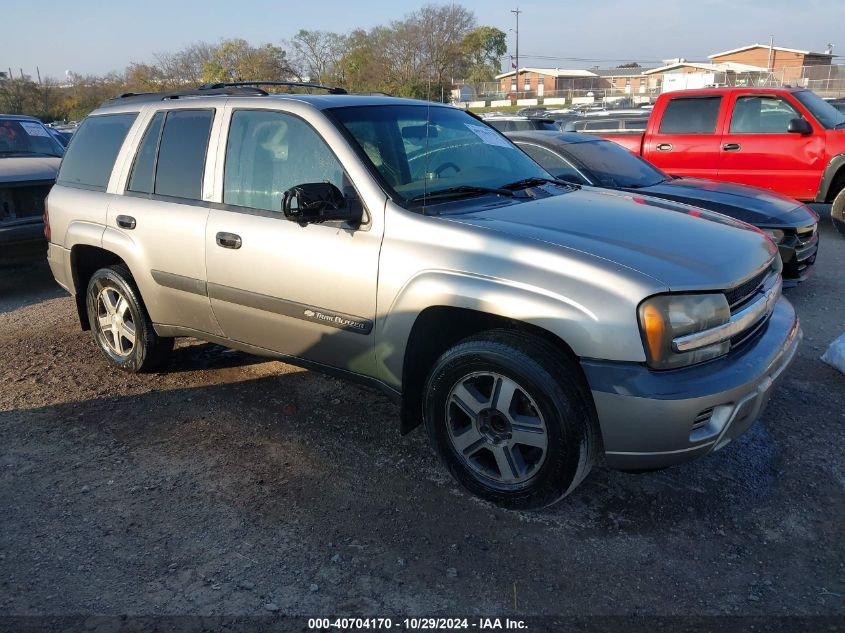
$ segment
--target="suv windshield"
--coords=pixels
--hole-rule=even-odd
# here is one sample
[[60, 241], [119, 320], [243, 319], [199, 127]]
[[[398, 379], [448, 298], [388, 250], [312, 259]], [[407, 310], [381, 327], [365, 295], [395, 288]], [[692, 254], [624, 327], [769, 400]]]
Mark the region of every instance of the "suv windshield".
[[818, 96], [814, 92], [807, 90], [802, 90], [792, 94], [803, 106], [807, 108], [820, 124], [827, 129], [833, 129], [838, 127], [842, 127], [845, 122], [845, 113], [841, 112]]
[[0, 119], [0, 157], [31, 155], [42, 155], [60, 157], [64, 154], [63, 148], [52, 136], [41, 122], [32, 120]]
[[668, 175], [641, 158], [633, 154], [623, 147], [612, 141], [597, 140], [593, 141], [567, 144], [565, 150], [584, 166], [592, 175], [597, 185], [612, 188], [638, 188], [651, 186], [669, 179]]
[[407, 206], [425, 202], [424, 198], [440, 193], [437, 197], [441, 202], [447, 189], [453, 196], [481, 195], [515, 182], [536, 178], [547, 179], [551, 176], [502, 135], [464, 112], [451, 107], [418, 105], [337, 108], [332, 111], [339, 124], [348, 131], [387, 186]]

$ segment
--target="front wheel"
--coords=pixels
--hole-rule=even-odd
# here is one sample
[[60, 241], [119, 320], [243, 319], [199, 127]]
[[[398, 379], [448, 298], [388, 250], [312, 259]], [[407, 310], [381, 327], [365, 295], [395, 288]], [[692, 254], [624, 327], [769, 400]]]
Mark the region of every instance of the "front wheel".
[[831, 209], [831, 217], [833, 225], [844, 238], [845, 236], [845, 188], [843, 188], [834, 199]]
[[164, 363], [172, 350], [175, 339], [158, 336], [153, 329], [151, 320], [143, 304], [140, 294], [128, 268], [122, 265], [116, 265], [97, 270], [92, 276], [87, 287], [87, 306], [89, 321], [95, 341], [111, 364], [122, 370], [133, 373], [151, 371]]
[[527, 509], [550, 505], [570, 493], [589, 472], [598, 453], [599, 437], [593, 408], [580, 369], [574, 361], [538, 338], [517, 332], [496, 330], [466, 339], [447, 351], [438, 359], [427, 380], [424, 397], [425, 422], [433, 445], [456, 479], [471, 492], [505, 507]]

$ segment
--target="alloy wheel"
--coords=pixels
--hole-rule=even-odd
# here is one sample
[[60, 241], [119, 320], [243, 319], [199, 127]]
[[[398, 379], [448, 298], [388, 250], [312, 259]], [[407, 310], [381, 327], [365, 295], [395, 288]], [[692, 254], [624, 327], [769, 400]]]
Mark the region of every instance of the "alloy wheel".
[[97, 326], [101, 338], [112, 352], [121, 357], [126, 357], [130, 355], [135, 347], [136, 337], [136, 327], [128, 302], [118, 289], [110, 286], [102, 288], [96, 298]]
[[476, 475], [499, 484], [509, 485], [522, 483], [535, 475], [545, 461], [548, 450], [548, 435], [545, 421], [534, 400], [524, 388], [514, 380], [496, 372], [475, 372], [460, 379], [452, 388], [446, 402], [446, 419], [449, 441], [463, 463]]

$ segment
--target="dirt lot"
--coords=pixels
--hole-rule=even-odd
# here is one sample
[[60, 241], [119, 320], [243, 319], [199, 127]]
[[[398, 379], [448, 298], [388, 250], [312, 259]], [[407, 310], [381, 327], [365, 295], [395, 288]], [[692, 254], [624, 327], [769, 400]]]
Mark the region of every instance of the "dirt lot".
[[817, 359], [829, 342], [845, 330], [845, 243], [824, 220], [816, 277], [788, 294], [802, 317], [806, 340], [762, 420], [741, 439], [711, 457], [658, 473], [633, 475], [598, 468], [568, 500], [542, 513], [505, 512], [469, 496], [457, 487], [435, 459], [421, 430], [400, 438], [397, 407], [379, 393], [299, 369], [190, 340], [181, 342], [167, 373], [134, 377], [109, 370], [88, 334], [78, 330], [71, 299], [55, 286], [45, 264], [0, 274], [0, 614], [264, 614], [268, 613], [406, 615], [620, 614], [845, 615], [845, 457], [845, 377]]

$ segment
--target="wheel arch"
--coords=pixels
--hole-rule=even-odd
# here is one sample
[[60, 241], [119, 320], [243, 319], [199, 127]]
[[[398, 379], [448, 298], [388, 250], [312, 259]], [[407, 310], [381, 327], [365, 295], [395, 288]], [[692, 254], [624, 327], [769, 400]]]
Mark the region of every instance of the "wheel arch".
[[86, 295], [87, 287], [92, 275], [100, 268], [117, 264], [127, 265], [117, 254], [101, 247], [88, 244], [76, 244], [70, 250], [71, 275], [74, 288], [74, 297], [76, 305], [77, 313], [82, 330], [90, 330], [91, 326], [89, 321], [86, 303]]
[[815, 202], [820, 203], [831, 203], [837, 194], [845, 188], [845, 152], [834, 156], [830, 159], [823, 173]]
[[[530, 335], [546, 343], [554, 350], [571, 358], [579, 368], [578, 357], [567, 342], [548, 330], [534, 324], [499, 314], [451, 305], [430, 306], [419, 313], [410, 330], [402, 359], [402, 384], [401, 433], [405, 434], [422, 424], [423, 387], [432, 366], [445, 351], [467, 337], [487, 331], [498, 329], [516, 331]], [[580, 377], [586, 385], [586, 378], [582, 372]]]

